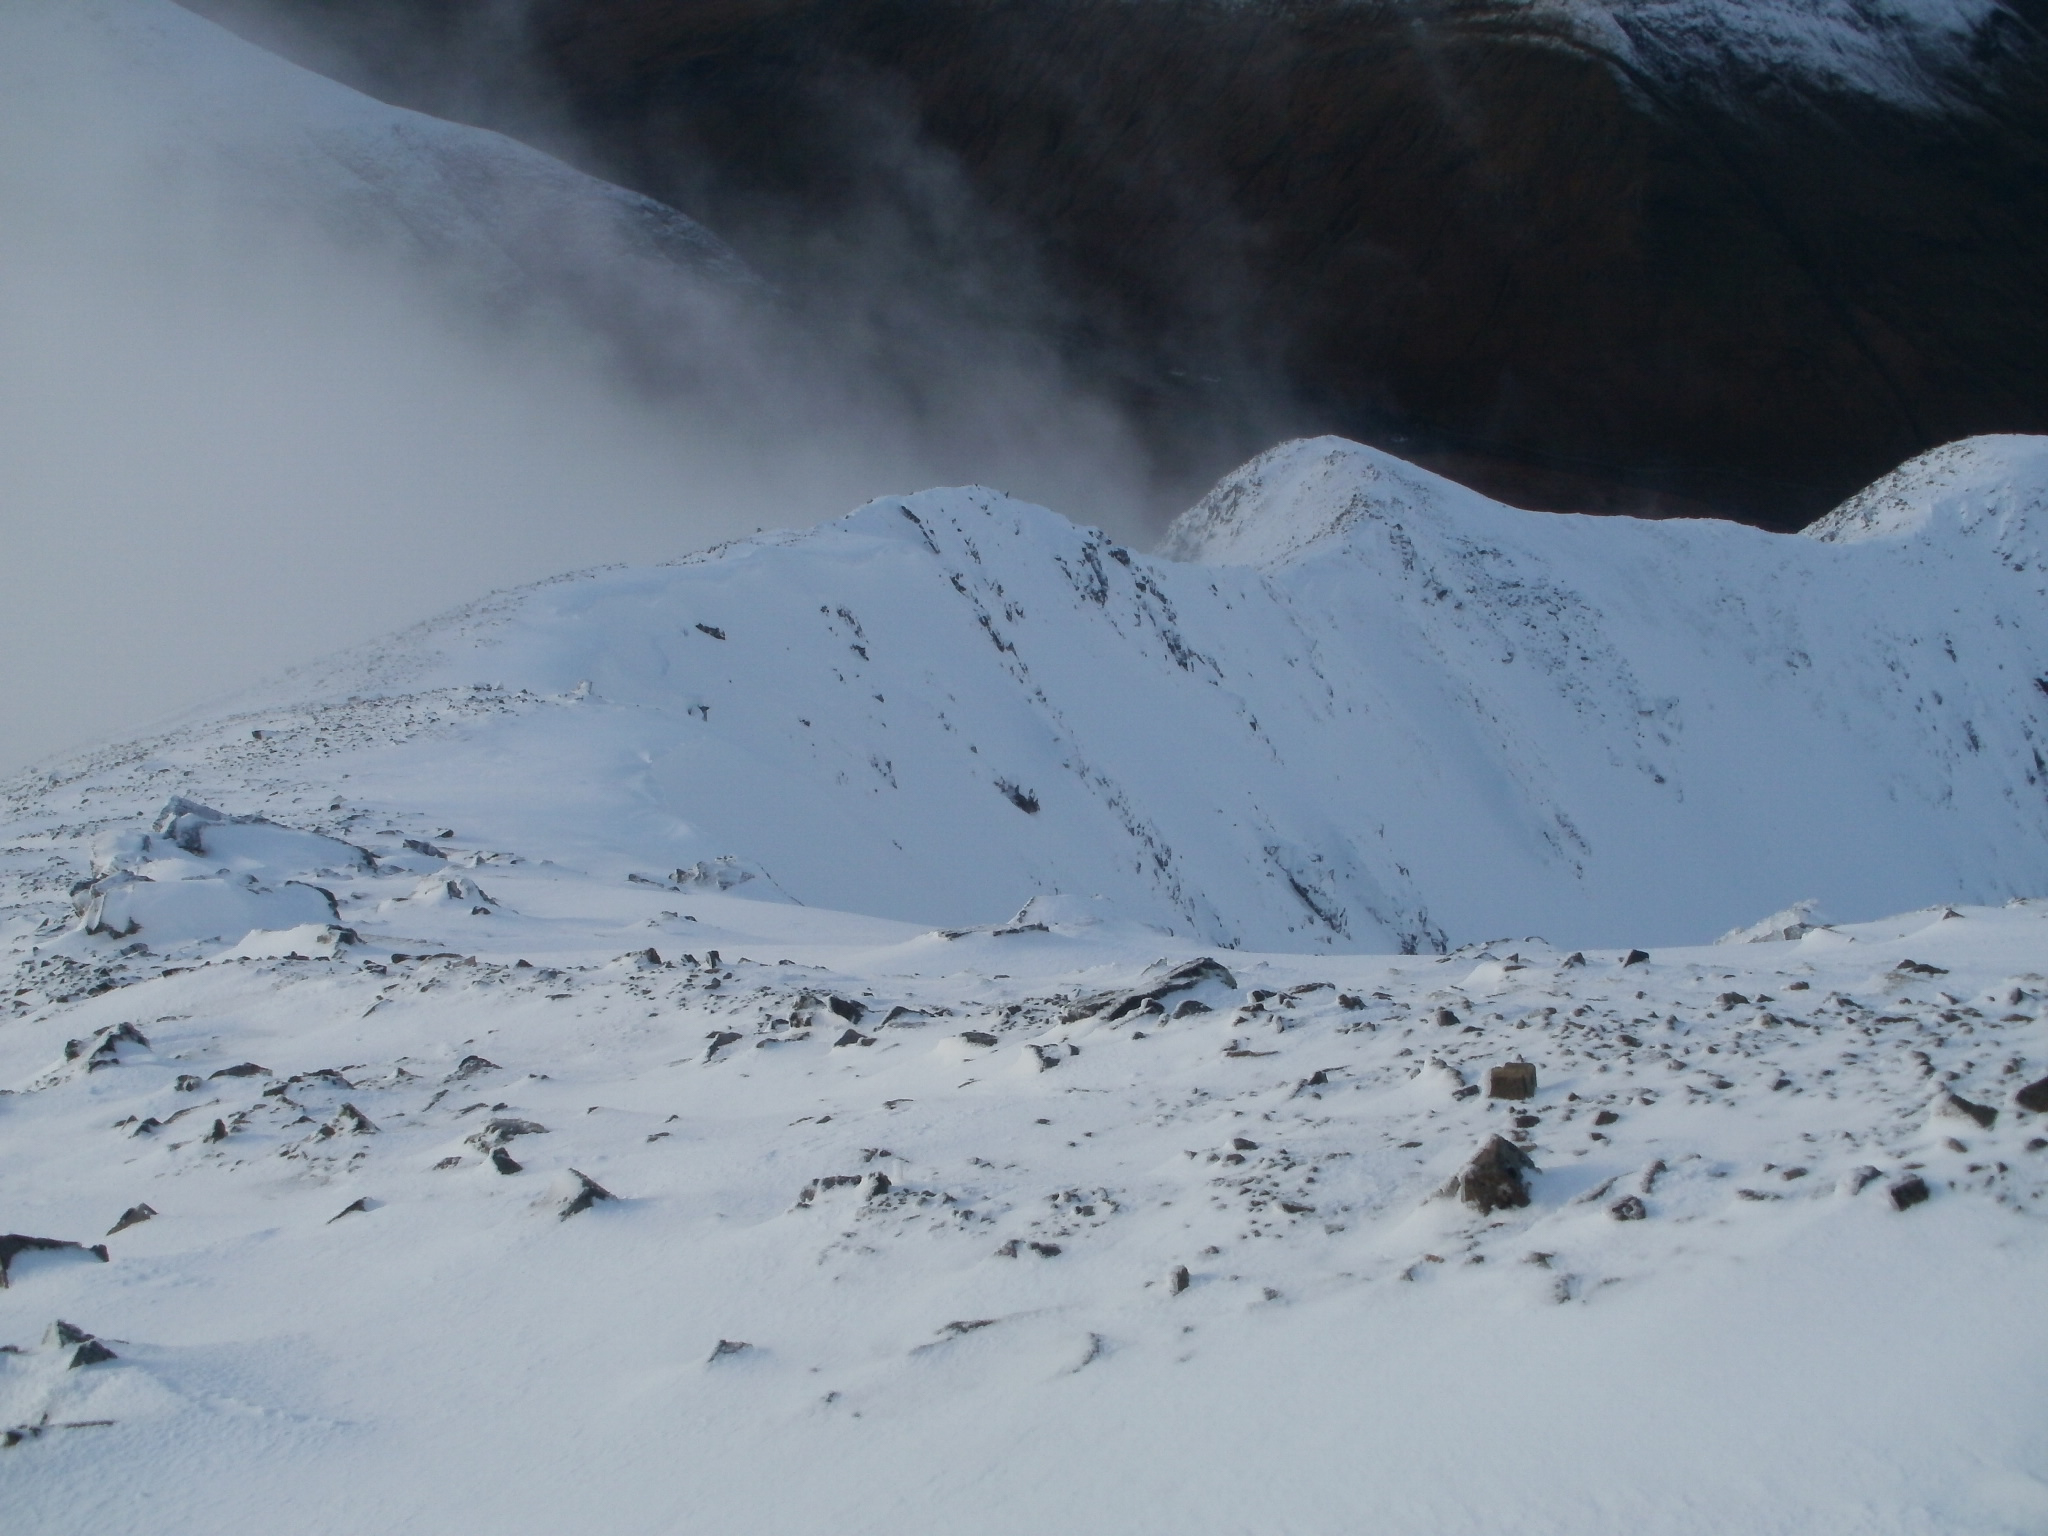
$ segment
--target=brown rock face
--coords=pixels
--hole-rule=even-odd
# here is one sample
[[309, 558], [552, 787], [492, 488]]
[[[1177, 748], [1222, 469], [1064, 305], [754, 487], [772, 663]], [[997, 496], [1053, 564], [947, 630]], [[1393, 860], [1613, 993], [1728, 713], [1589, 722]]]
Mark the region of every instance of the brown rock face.
[[1394, 6], [1315, 0], [535, 0], [515, 27], [490, 0], [190, 0], [201, 8], [384, 96], [538, 139], [702, 219], [826, 315], [863, 305], [872, 333], [942, 344], [949, 314], [1014, 325], [1049, 341], [1083, 378], [1115, 396], [1193, 485], [1275, 437], [1328, 429], [1377, 443], [1522, 505], [1646, 513], [1712, 511], [1794, 527], [1923, 446], [1976, 431], [2048, 431], [2048, 6], [2021, 0], [1936, 82], [1950, 107], [1909, 107], [1784, 71], [1682, 63], [1645, 45], [1608, 55], [1527, 12], [1448, 0]]

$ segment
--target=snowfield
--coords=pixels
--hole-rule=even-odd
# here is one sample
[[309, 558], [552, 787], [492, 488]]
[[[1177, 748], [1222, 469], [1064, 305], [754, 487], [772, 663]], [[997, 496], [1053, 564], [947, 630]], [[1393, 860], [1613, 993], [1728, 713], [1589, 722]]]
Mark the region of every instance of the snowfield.
[[24, 1530], [1029, 1532], [2025, 1533], [2048, 1525], [2040, 1306], [2048, 1168], [2042, 527], [2048, 444], [1986, 438], [1918, 459], [1802, 536], [1518, 513], [1351, 443], [1287, 444], [1231, 477], [1150, 558], [985, 489], [926, 492], [661, 568], [594, 572], [503, 595], [144, 740], [18, 778], [0, 826], [6, 1290], [0, 1292], [0, 1469]]

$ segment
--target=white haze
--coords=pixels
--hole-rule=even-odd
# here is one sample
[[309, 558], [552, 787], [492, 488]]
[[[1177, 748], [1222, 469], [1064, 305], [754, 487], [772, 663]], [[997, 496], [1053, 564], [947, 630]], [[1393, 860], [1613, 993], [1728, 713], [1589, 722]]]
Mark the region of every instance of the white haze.
[[[942, 482], [987, 482], [1128, 533], [1137, 530], [1141, 471], [1112, 412], [1065, 389], [1055, 367], [1021, 343], [939, 336], [916, 396], [852, 360], [814, 358], [743, 284], [705, 287], [686, 342], [690, 388], [634, 388], [616, 342], [546, 306], [513, 306], [459, 264], [418, 262], [391, 239], [340, 240], [320, 201], [336, 167], [294, 134], [295, 91], [331, 112], [337, 87], [286, 67], [162, 0], [11, 0], [0, 20], [0, 657], [0, 773], [162, 717], [498, 586], [601, 562], [671, 558], [762, 526], [806, 526], [878, 494]], [[299, 186], [264, 178], [295, 153], [307, 169]], [[646, 351], [673, 364], [679, 343], [651, 335]]]

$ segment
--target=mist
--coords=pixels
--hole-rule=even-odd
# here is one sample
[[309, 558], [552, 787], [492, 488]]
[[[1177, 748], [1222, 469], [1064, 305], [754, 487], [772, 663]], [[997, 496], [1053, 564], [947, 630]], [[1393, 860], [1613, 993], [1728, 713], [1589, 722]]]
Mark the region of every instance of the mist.
[[950, 483], [990, 483], [1130, 538], [1143, 536], [1159, 495], [1127, 425], [1032, 339], [1030, 274], [980, 273], [986, 316], [922, 305], [914, 292], [867, 290], [860, 251], [839, 251], [834, 323], [823, 326], [712, 243], [688, 263], [591, 210], [583, 187], [535, 174], [532, 207], [520, 207], [525, 160], [473, 198], [446, 229], [409, 163], [336, 166], [335, 144], [382, 143], [376, 122], [339, 141], [301, 132], [302, 114], [329, 126], [359, 111], [398, 116], [279, 63], [163, 0], [15, 0], [0, 19], [0, 649], [0, 773], [100, 739], [129, 735], [294, 665], [503, 586], [595, 564], [671, 559], [762, 528], [806, 527], [879, 495]]

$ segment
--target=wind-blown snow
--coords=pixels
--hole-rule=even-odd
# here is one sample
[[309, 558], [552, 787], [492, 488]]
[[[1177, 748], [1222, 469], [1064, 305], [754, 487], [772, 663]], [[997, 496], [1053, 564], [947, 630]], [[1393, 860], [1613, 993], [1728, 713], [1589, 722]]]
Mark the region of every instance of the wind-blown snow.
[[[657, 267], [670, 268], [670, 301], [684, 303], [690, 277], [727, 285], [753, 282], [737, 255], [700, 225], [660, 203], [596, 179], [502, 135], [389, 106], [266, 53], [167, 0], [11, 0], [0, 20], [0, 82], [8, 82], [8, 57], [22, 69], [61, 67], [73, 76], [61, 83], [75, 96], [127, 118], [122, 131], [155, 141], [155, 176], [188, 179], [195, 197], [220, 196], [225, 165], [250, 212], [305, 217], [347, 241], [440, 260], [479, 296], [510, 297], [538, 289], [559, 296], [573, 285], [643, 298]], [[9, 88], [25, 95], [52, 82], [14, 78]]]

